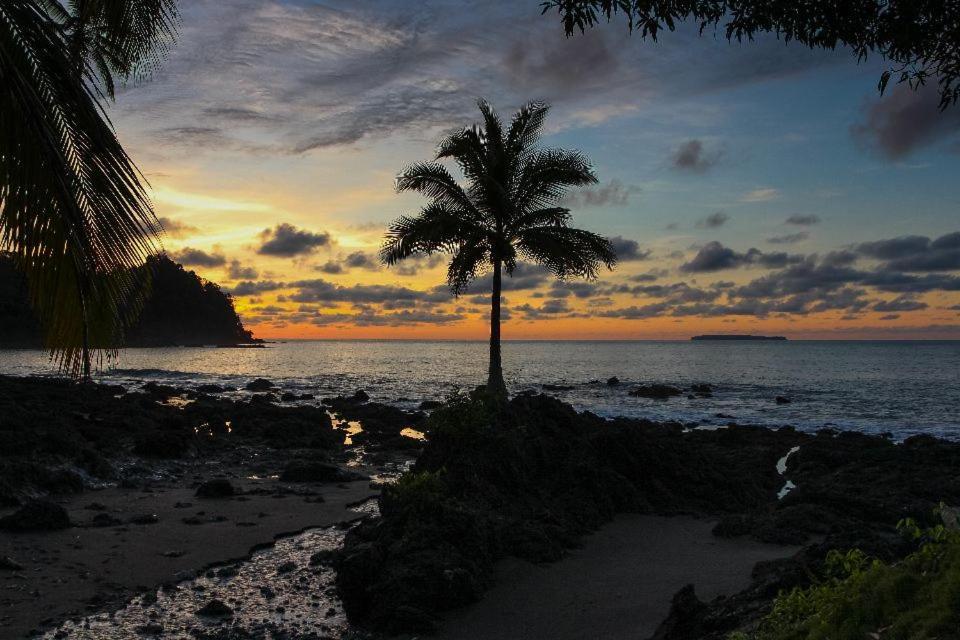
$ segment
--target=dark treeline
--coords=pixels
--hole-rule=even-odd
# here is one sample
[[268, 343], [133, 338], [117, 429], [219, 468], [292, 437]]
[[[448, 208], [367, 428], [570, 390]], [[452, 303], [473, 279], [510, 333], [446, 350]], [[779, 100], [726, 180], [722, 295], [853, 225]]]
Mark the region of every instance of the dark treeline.
[[[164, 255], [150, 257], [142, 268], [151, 271], [150, 292], [138, 321], [126, 329], [124, 344], [115, 346], [139, 347], [225, 345], [254, 342], [253, 334], [245, 329], [235, 310], [231, 296], [222, 291], [218, 284], [204, 280], [194, 272], [187, 270]], [[40, 323], [29, 304], [26, 283], [8, 256], [0, 256], [0, 348], [43, 348], [43, 334]]]

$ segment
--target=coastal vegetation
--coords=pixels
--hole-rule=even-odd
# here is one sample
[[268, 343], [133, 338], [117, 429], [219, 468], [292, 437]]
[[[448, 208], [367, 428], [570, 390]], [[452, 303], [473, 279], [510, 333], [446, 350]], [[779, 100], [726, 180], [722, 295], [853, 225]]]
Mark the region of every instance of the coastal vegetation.
[[[132, 324], [124, 328], [117, 342], [92, 345], [105, 348], [136, 347], [230, 345], [255, 343], [252, 333], [245, 329], [234, 307], [233, 299], [215, 283], [205, 280], [192, 271], [188, 271], [164, 254], [150, 256], [131, 279], [149, 283], [142, 302], [142, 313], [137, 313]], [[43, 348], [43, 328], [29, 304], [26, 279], [16, 271], [12, 258], [0, 256], [0, 348]]]
[[[115, 345], [123, 327], [140, 311], [144, 283], [135, 279], [136, 270], [155, 250], [159, 227], [140, 172], [119, 142], [104, 110], [105, 101], [113, 97], [116, 82], [144, 78], [158, 65], [177, 30], [176, 0], [90, 0], [83, 2], [11, 0], [0, 3], [0, 77], [5, 88], [0, 95], [0, 247], [10, 252], [19, 271], [26, 275], [30, 300], [40, 319], [45, 343], [65, 372], [90, 378], [92, 345]], [[111, 348], [97, 351], [100, 357], [113, 353]]]
[[871, 557], [857, 549], [842, 552], [835, 550], [829, 553], [820, 575], [808, 588], [797, 587], [778, 596], [769, 614], [762, 619], [755, 631], [732, 633], [728, 640], [859, 640], [872, 637], [893, 640], [931, 640], [954, 637], [960, 625], [960, 530], [955, 511], [943, 511], [944, 523], [925, 529], [909, 518], [898, 526], [904, 534], [919, 545], [918, 549], [897, 562], [887, 562]]
[[[406, 168], [397, 179], [397, 191], [416, 191], [431, 200], [417, 216], [401, 216], [390, 227], [381, 251], [381, 260], [391, 266], [415, 255], [450, 254], [446, 281], [454, 295], [462, 294], [474, 280], [490, 271], [491, 280], [490, 349], [487, 388], [496, 398], [507, 395], [501, 364], [501, 303], [504, 273], [510, 277], [522, 259], [546, 267], [559, 279], [571, 277], [595, 278], [602, 265], [612, 270], [617, 260], [613, 246], [606, 238], [585, 230], [570, 227], [571, 211], [560, 204], [568, 189], [598, 182], [589, 161], [579, 152], [537, 147], [549, 106], [535, 101], [518, 110], [507, 129], [490, 103], [478, 101], [484, 124], [465, 128], [443, 139], [437, 147], [436, 161], [416, 163]], [[468, 183], [462, 187], [439, 161], [447, 159], [455, 161]]]

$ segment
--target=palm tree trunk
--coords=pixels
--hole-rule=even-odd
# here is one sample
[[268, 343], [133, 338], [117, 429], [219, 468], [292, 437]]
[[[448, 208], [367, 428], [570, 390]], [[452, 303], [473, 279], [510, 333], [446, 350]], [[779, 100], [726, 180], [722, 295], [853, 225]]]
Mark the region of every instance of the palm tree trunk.
[[487, 386], [487, 390], [490, 395], [498, 399], [506, 399], [507, 393], [502, 371], [501, 354], [500, 314], [502, 285], [501, 260], [497, 257], [494, 261], [492, 296], [491, 300], [492, 304], [490, 320], [491, 325], [489, 370]]

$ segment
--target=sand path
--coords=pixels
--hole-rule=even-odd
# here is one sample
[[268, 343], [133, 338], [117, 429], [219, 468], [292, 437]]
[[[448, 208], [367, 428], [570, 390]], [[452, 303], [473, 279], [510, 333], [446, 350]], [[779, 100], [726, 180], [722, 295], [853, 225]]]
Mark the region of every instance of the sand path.
[[737, 592], [748, 585], [751, 568], [758, 561], [786, 557], [799, 549], [740, 540], [719, 539], [710, 534], [715, 521], [690, 518], [630, 515], [620, 517], [586, 539], [584, 545], [559, 562], [541, 566], [514, 559], [503, 560], [497, 567], [496, 585], [476, 604], [447, 616], [438, 640], [506, 640], [510, 639], [593, 640], [640, 640], [651, 636], [667, 614], [673, 594], [688, 583], [694, 583], [698, 596], [704, 600]]

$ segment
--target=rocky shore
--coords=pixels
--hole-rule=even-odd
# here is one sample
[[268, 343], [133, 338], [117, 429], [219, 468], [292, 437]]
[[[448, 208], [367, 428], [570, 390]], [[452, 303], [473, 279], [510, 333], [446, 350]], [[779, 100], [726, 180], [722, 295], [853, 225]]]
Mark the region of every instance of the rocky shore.
[[[739, 593], [704, 603], [694, 585], [682, 589], [654, 638], [720, 638], [750, 627], [768, 612], [778, 592], [808, 583], [821, 570], [828, 551], [856, 548], [885, 561], [902, 557], [915, 548], [894, 530], [903, 517], [933, 525], [938, 503], [960, 504], [960, 444], [916, 436], [898, 444], [886, 438], [824, 430], [815, 434], [730, 424], [710, 427], [627, 419], [607, 419], [578, 411], [548, 395], [520, 394], [502, 408], [479, 394], [425, 404], [419, 412], [371, 402], [362, 390], [347, 396], [320, 398], [287, 392], [268, 380], [249, 380], [243, 401], [216, 395], [232, 389], [206, 387], [180, 389], [147, 383], [135, 389], [0, 376], [0, 634], [12, 638], [55, 628], [68, 619], [66, 637], [87, 626], [221, 637], [269, 637], [269, 633], [305, 634], [323, 606], [325, 631], [349, 629], [352, 638], [369, 633], [425, 633], [438, 629], [448, 611], [479, 600], [497, 576], [495, 566], [509, 556], [537, 563], [560, 561], [588, 535], [621, 513], [714, 520], [713, 536], [801, 549], [788, 558], [755, 564], [750, 585]], [[308, 538], [287, 545], [283, 552], [248, 562], [265, 563], [283, 595], [243, 564], [241, 594], [228, 597], [235, 574], [222, 575], [208, 567], [249, 556], [251, 550], [291, 532], [360, 521], [344, 533], [314, 534], [340, 549], [327, 549], [315, 565], [302, 557]], [[379, 518], [356, 506], [379, 494]], [[152, 600], [164, 584], [181, 600]], [[85, 615], [117, 611], [91, 626]], [[222, 616], [199, 612], [207, 606], [230, 608]], [[257, 632], [237, 624], [257, 618]]]
[[[292, 406], [284, 391], [264, 380], [254, 385], [245, 402], [217, 398], [220, 388], [181, 389], [150, 384], [131, 390], [102, 385], [78, 385], [62, 380], [0, 377], [0, 584], [0, 637], [22, 637], [82, 616], [123, 606], [130, 598], [185, 579], [209, 565], [247, 556], [251, 549], [305, 529], [353, 521], [365, 515], [352, 507], [378, 494], [378, 484], [399, 474], [422, 443], [399, 432], [422, 422], [425, 416], [353, 398], [328, 400], [339, 407], [334, 420], [325, 406]], [[355, 420], [362, 414], [374, 428], [357, 432]]]
[[[389, 633], [433, 631], [443, 612], [476, 601], [490, 585], [495, 562], [509, 555], [536, 562], [557, 560], [588, 533], [622, 512], [721, 518], [713, 533], [721, 537], [746, 536], [762, 541], [805, 545], [789, 559], [757, 564], [751, 585], [738, 595], [708, 603], [700, 602], [692, 585], [677, 594], [671, 614], [654, 637], [661, 639], [719, 638], [756, 623], [780, 591], [807, 583], [822, 565], [829, 550], [858, 548], [877, 558], [895, 559], [912, 549], [894, 530], [899, 519], [910, 517], [922, 524], [934, 524], [937, 503], [960, 504], [960, 444], [918, 436], [897, 445], [884, 438], [826, 430], [810, 435], [787, 428], [774, 430], [729, 424], [723, 429], [704, 430], [681, 424], [659, 424], [636, 420], [605, 420], [573, 409], [547, 396], [516, 396], [505, 410], [496, 409], [481, 398], [465, 399], [434, 412], [426, 426], [431, 440], [411, 472], [380, 495], [381, 518], [363, 523], [349, 533], [338, 566], [338, 582], [348, 615], [368, 627]], [[783, 495], [787, 479], [795, 487]]]

